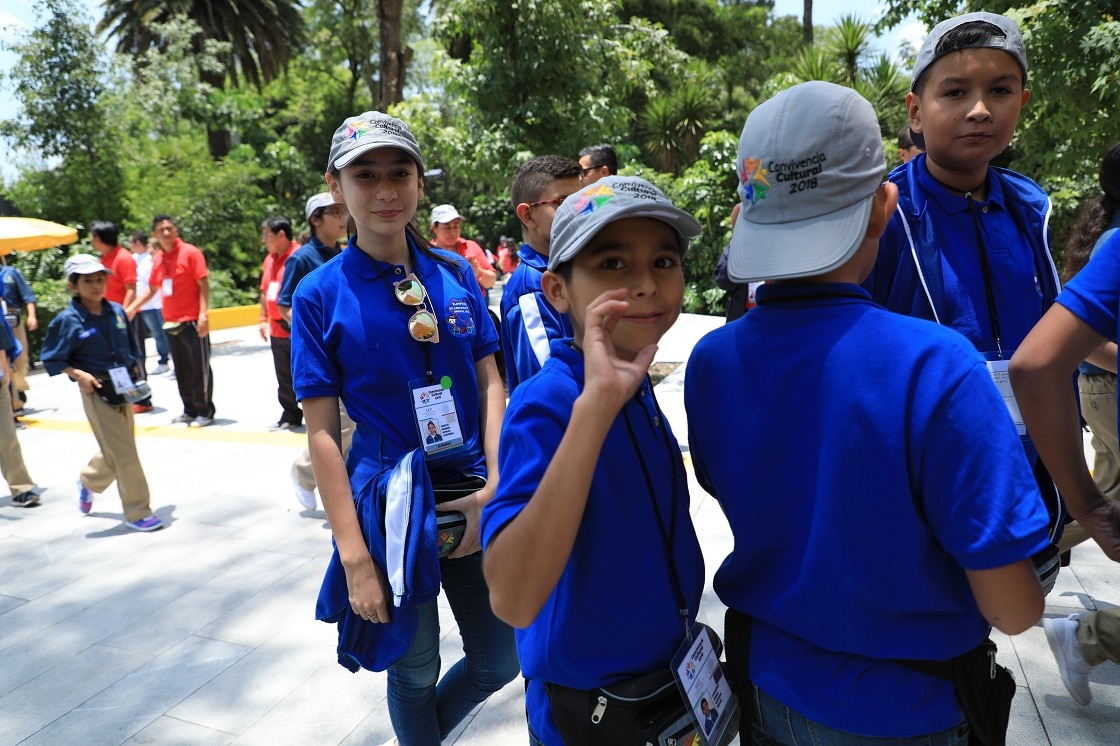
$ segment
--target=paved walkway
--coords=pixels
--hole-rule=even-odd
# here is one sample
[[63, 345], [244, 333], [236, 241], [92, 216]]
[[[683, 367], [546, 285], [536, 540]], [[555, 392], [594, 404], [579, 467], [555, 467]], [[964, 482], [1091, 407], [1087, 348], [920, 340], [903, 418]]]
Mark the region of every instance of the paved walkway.
[[[74, 478], [95, 449], [74, 383], [36, 371], [31, 378], [29, 427], [19, 436], [31, 473], [46, 490], [39, 508], [21, 509], [0, 497], [0, 623], [0, 744], [379, 744], [390, 737], [383, 674], [351, 674], [334, 662], [335, 628], [313, 620], [314, 598], [331, 549], [324, 512], [302, 510], [293, 496], [287, 469], [304, 445], [302, 434], [266, 432], [279, 413], [269, 351], [252, 327], [214, 332], [217, 423], [200, 431], [169, 423], [181, 411], [174, 381], [164, 375], [151, 380], [157, 411], [137, 417], [139, 449], [152, 487], [152, 506], [169, 527], [153, 534], [125, 530], [115, 488], [97, 498], [88, 518], [78, 513]], [[1021, 689], [1014, 706], [1010, 745], [1120, 743], [1120, 668], [1107, 664], [1093, 671], [1094, 704], [1081, 709], [1065, 694], [1042, 632], [1039, 626], [1012, 640], [999, 639], [1001, 660], [1012, 668]], [[1119, 572], [1094, 546], [1074, 551], [1074, 568], [1062, 572], [1046, 614], [1120, 605]], [[448, 742], [458, 744], [525, 744], [521, 683], [516, 680], [478, 709]], [[694, 516], [707, 559], [709, 579], [732, 544], [718, 505], [700, 490], [690, 473]], [[659, 362], [684, 362], [695, 340], [720, 320], [686, 315], [662, 343]], [[686, 437], [681, 398], [683, 366], [658, 386], [658, 396], [682, 443]], [[447, 659], [462, 649], [452, 615], [440, 607]], [[722, 606], [709, 590], [701, 611], [707, 622], [722, 630]]]

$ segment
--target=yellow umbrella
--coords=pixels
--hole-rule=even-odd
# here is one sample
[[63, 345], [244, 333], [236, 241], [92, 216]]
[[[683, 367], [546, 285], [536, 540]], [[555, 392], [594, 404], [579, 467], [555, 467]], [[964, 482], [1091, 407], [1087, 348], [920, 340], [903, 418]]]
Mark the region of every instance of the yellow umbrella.
[[56, 223], [33, 218], [17, 217], [0, 217], [0, 255], [6, 255], [14, 251], [33, 251], [77, 242], [78, 236], [76, 229]]

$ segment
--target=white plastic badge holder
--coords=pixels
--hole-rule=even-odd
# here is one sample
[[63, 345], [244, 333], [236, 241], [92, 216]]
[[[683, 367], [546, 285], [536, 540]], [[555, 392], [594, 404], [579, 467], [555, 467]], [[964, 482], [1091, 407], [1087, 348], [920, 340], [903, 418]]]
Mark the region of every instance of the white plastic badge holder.
[[266, 301], [273, 302], [277, 300], [280, 289], [280, 281], [272, 281], [268, 283], [266, 293]]
[[989, 372], [1006, 405], [1020, 436], [1026, 435], [1026, 428], [1011, 386], [1008, 369], [1008, 359], [992, 359], [998, 357], [998, 353], [987, 353], [988, 360], [986, 362]]
[[689, 705], [690, 711], [703, 743], [713, 746], [729, 742], [735, 734], [728, 731], [739, 723], [739, 701], [731, 691], [719, 654], [720, 646], [714, 632], [705, 625], [695, 624], [692, 639], [684, 641], [673, 658], [672, 672], [685, 702]]
[[126, 368], [122, 366], [109, 369], [108, 373], [116, 394], [124, 395], [134, 391], [136, 387], [131, 378]]
[[460, 446], [464, 443], [452, 390], [452, 382], [450, 376], [444, 376], [433, 384], [424, 379], [410, 381], [409, 385], [419, 438], [426, 455], [440, 452]]
[[172, 296], [173, 292], [173, 283], [172, 278], [165, 278], [162, 282], [162, 293], [163, 297], [168, 297]]

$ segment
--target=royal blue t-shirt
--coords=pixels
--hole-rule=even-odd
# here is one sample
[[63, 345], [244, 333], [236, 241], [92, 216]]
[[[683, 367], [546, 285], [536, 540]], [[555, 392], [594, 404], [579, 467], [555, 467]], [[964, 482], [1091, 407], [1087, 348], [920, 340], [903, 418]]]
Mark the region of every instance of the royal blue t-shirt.
[[1091, 259], [1081, 271], [1067, 283], [1057, 301], [1099, 334], [1109, 340], [1118, 339], [1118, 312], [1120, 308], [1120, 230], [1094, 251]]
[[[680, 449], [667, 421], [659, 413], [647, 382], [625, 406], [608, 432], [595, 469], [586, 506], [569, 561], [554, 591], [530, 626], [515, 632], [522, 670], [529, 683], [526, 696], [529, 724], [545, 744], [563, 744], [551, 718], [544, 681], [582, 689], [603, 686], [668, 667], [684, 636], [684, 624], [668, 567], [666, 546], [654, 508], [659, 511], [670, 538], [674, 561], [685, 600], [694, 618], [704, 587], [704, 561], [688, 510], [689, 498]], [[499, 531], [529, 503], [568, 427], [574, 403], [584, 385], [584, 356], [567, 340], [554, 341], [550, 358], [539, 373], [523, 383], [511, 396], [499, 446], [500, 481], [496, 496], [483, 508], [480, 531], [484, 552]], [[646, 473], [657, 494], [650, 496]]]
[[293, 300], [296, 288], [302, 279], [316, 269], [340, 253], [334, 246], [326, 246], [313, 234], [308, 243], [301, 246], [289, 256], [284, 265], [284, 274], [281, 282], [281, 286], [277, 299], [277, 305], [289, 308], [293, 306]]
[[413, 270], [425, 288], [439, 326], [439, 343], [419, 342], [410, 337], [407, 323], [417, 308], [405, 305], [394, 295], [393, 284], [407, 276], [403, 266], [374, 261], [351, 241], [342, 254], [305, 277], [294, 296], [299, 312], [293, 315], [292, 346], [294, 388], [298, 398], [339, 397], [357, 426], [348, 465], [352, 483], [363, 484], [384, 468], [393, 465], [404, 453], [423, 446], [409, 384], [445, 383], [451, 388], [465, 445], [427, 458], [434, 482], [439, 483], [441, 471], [485, 476], [485, 461], [480, 431], [480, 402], [475, 363], [498, 349], [497, 334], [469, 265], [453, 253], [439, 252], [451, 266], [432, 259], [412, 246]]
[[500, 306], [501, 318], [501, 340], [505, 361], [508, 388], [512, 392], [523, 381], [538, 372], [549, 355], [550, 345], [553, 340], [571, 337], [574, 332], [566, 315], [556, 310], [545, 298], [542, 290], [541, 279], [549, 259], [526, 244], [519, 249], [520, 263], [505, 284]]
[[826, 726], [869, 737], [910, 737], [952, 728], [963, 720], [951, 684], [881, 659], [946, 659], [974, 648], [990, 631], [970, 591], [964, 569], [993, 569], [1016, 562], [1047, 546], [1048, 517], [1014, 426], [980, 355], [963, 337], [947, 328], [883, 310], [858, 285], [768, 284], [758, 289], [758, 306], [742, 319], [706, 335], [694, 348], [686, 371], [685, 396], [692, 459], [701, 485], [719, 499], [735, 538], [734, 549], [716, 573], [714, 586], [723, 603], [753, 617], [751, 661], [753, 683], [793, 709]]

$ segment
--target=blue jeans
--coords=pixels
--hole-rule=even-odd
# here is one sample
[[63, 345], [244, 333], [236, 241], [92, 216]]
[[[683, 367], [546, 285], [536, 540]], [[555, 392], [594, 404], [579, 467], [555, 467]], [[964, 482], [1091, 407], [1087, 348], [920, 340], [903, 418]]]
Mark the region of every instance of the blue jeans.
[[150, 309], [139, 311], [143, 321], [155, 343], [158, 355], [158, 363], [162, 365], [167, 364], [169, 357], [169, 348], [167, 336], [162, 327], [163, 321], [162, 314], [160, 309]]
[[440, 560], [443, 588], [458, 624], [465, 654], [440, 678], [440, 632], [436, 599], [419, 607], [419, 629], [411, 647], [399, 661], [389, 668], [387, 693], [391, 722], [401, 746], [437, 746], [474, 707], [515, 678], [520, 672], [512, 628], [497, 618], [491, 610], [488, 590], [482, 571], [482, 552], [464, 558]]
[[756, 713], [753, 728], [753, 743], [757, 746], [866, 746], [870, 744], [877, 746], [967, 746], [969, 739], [969, 728], [965, 722], [951, 729], [921, 736], [893, 738], [860, 736], [827, 727], [805, 717], [775, 699], [757, 687], [752, 687], [755, 695]]

